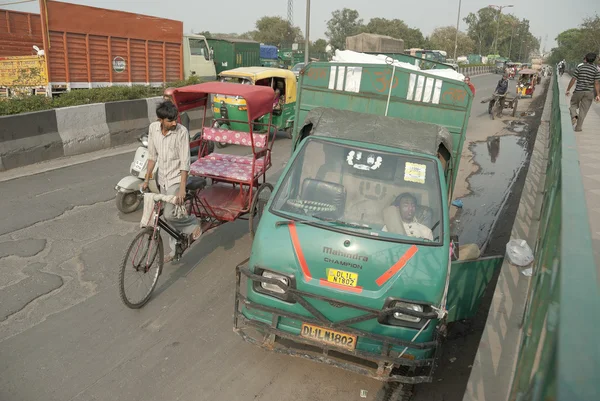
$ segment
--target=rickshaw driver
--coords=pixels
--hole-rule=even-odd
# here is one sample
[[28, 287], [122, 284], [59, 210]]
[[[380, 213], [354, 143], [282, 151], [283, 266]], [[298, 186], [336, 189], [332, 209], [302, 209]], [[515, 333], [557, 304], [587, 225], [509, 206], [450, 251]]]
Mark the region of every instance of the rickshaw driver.
[[[183, 205], [186, 193], [186, 185], [190, 167], [190, 157], [189, 134], [185, 127], [177, 123], [178, 111], [175, 105], [169, 101], [164, 101], [157, 106], [156, 113], [159, 120], [150, 124], [148, 138], [148, 167], [145, 179], [141, 186], [141, 190], [146, 190], [155, 164], [158, 163], [158, 170], [161, 194], [175, 195], [177, 205]], [[202, 231], [195, 216], [188, 215], [178, 218], [176, 214], [176, 209], [174, 204], [165, 201], [164, 212], [165, 219], [172, 227], [185, 234], [191, 235], [192, 241], [196, 241], [201, 236]], [[172, 260], [175, 255], [175, 249], [176, 241], [173, 237], [169, 236], [171, 251], [170, 255], [166, 256], [164, 262], [167, 263]]]
[[391, 204], [394, 208], [387, 208], [387, 214], [384, 210], [384, 216], [386, 223], [381, 230], [387, 233], [388, 229], [387, 224], [390, 224], [391, 232], [399, 234], [405, 234], [412, 237], [416, 237], [431, 240], [432, 242], [433, 238], [432, 230], [426, 226], [418, 222], [415, 217], [417, 204], [417, 198], [410, 193], [406, 192], [399, 195]]

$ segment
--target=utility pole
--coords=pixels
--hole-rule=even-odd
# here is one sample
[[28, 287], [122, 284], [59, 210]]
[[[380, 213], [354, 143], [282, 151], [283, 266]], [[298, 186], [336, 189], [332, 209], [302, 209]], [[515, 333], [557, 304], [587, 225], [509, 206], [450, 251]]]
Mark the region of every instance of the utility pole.
[[511, 38], [509, 48], [509, 53], [508, 57], [510, 61], [511, 58], [512, 50], [512, 44], [514, 35], [515, 27], [518, 24], [513, 23], [511, 24], [512, 28], [511, 33]]
[[507, 8], [513, 7], [513, 5], [500, 6], [496, 5], [490, 5], [488, 6], [492, 8], [496, 8], [500, 11], [498, 13], [497, 24], [497, 28], [495, 44], [494, 54], [498, 54], [498, 49], [497, 51], [498, 43], [499, 31], [500, 19], [502, 11], [502, 9]]
[[461, 5], [461, 0], [459, 0], [458, 13], [457, 17], [456, 32], [455, 41], [454, 52], [454, 56], [453, 58], [455, 63], [457, 63], [456, 59], [457, 57], [458, 36], [459, 30], [460, 13]]
[[305, 54], [304, 59], [305, 65], [308, 64], [309, 60], [309, 48], [310, 40], [309, 42], [310, 20], [310, 0], [306, 0], [306, 23], [305, 44]]

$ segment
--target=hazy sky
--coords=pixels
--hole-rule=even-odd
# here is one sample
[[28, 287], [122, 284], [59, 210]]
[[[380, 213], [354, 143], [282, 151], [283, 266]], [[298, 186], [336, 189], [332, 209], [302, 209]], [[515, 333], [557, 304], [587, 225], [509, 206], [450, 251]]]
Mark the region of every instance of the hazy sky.
[[[150, 1], [146, 0], [72, 0], [68, 2], [169, 18], [183, 21], [185, 33], [193, 31], [234, 32], [240, 33], [254, 29], [255, 20], [265, 15], [277, 15], [287, 18], [287, 0], [227, 0], [223, 1], [175, 0]], [[356, 9], [366, 22], [373, 17], [397, 18], [405, 21], [409, 26], [419, 28], [427, 37], [436, 27], [456, 24], [458, 1], [434, 0], [409, 1], [404, 0], [312, 0], [311, 5], [311, 26], [310, 39], [325, 38], [326, 21], [330, 19], [332, 11], [344, 8]], [[511, 4], [515, 6], [502, 11], [512, 13], [519, 18], [530, 19], [531, 30], [534, 35], [542, 38], [542, 47], [547, 34], [546, 50], [550, 50], [555, 44], [554, 38], [564, 30], [578, 26], [584, 17], [590, 17], [600, 13], [600, 0], [508, 0], [495, 4], [502, 5]], [[462, 0], [460, 30], [466, 30], [466, 24], [461, 20], [466, 15], [490, 4], [487, 0]], [[294, 22], [304, 30], [305, 26], [306, 2], [294, 0]], [[38, 1], [2, 7], [3, 3], [15, 2], [20, 0], [0, 0], [0, 7], [29, 12], [38, 12]]]

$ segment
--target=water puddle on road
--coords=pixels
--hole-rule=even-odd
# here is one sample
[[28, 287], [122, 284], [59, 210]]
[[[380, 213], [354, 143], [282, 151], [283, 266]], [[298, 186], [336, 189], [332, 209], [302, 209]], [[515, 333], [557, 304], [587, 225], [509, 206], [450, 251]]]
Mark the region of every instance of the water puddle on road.
[[[527, 138], [523, 136], [508, 135], [510, 136], [492, 136], [485, 142], [477, 142], [471, 145], [471, 149], [474, 155], [474, 163], [480, 166], [479, 170], [468, 178], [469, 185], [472, 194], [462, 199], [463, 207], [456, 213], [451, 232], [459, 235], [460, 244], [476, 243], [481, 248], [487, 241], [497, 216], [502, 209], [509, 195], [513, 185], [527, 159]], [[520, 133], [526, 131], [526, 124], [522, 123], [525, 127], [519, 125]], [[507, 128], [512, 131], [511, 127]]]

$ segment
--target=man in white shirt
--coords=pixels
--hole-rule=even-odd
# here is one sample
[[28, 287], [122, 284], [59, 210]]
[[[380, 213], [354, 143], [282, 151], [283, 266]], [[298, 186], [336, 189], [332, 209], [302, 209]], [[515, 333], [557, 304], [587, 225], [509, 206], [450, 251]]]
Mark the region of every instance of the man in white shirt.
[[[182, 125], [177, 123], [178, 111], [175, 105], [168, 100], [158, 105], [156, 113], [159, 120], [150, 124], [148, 138], [148, 172], [141, 189], [146, 190], [155, 163], [158, 163], [158, 178], [162, 194], [175, 195], [177, 205], [183, 205], [186, 193], [186, 185], [190, 167], [190, 158], [189, 135], [187, 129]], [[202, 232], [195, 216], [187, 216], [183, 218], [176, 218], [175, 207], [172, 203], [165, 203], [163, 215], [169, 224], [178, 231], [191, 236], [193, 241], [197, 240]], [[171, 254], [165, 258], [165, 262], [171, 261], [175, 253], [175, 240], [169, 235]]]
[[388, 231], [389, 224], [389, 231], [398, 234], [425, 239], [432, 241], [433, 237], [431, 229], [417, 221], [415, 217], [417, 202], [416, 198], [411, 193], [401, 193], [394, 201], [391, 206], [395, 208], [388, 208], [384, 213], [385, 224], [382, 231]]

